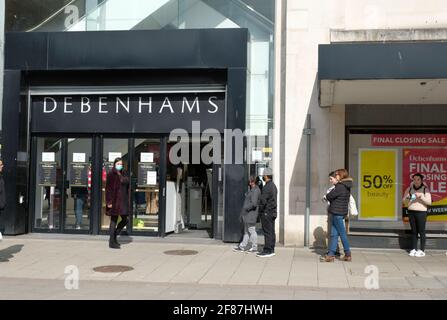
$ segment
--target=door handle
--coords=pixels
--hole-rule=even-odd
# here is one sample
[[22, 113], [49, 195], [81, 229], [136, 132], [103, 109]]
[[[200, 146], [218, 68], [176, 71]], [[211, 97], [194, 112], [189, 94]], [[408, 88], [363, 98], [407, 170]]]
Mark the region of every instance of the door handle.
[[24, 197], [21, 192], [20, 194], [19, 192], [19, 204], [23, 204], [24, 202]]

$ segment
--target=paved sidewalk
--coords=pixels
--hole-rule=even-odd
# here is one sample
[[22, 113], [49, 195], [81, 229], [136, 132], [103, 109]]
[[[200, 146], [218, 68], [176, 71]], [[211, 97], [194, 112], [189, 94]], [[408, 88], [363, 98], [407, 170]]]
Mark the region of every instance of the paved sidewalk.
[[[353, 249], [353, 262], [320, 263], [318, 253], [301, 248], [277, 247], [277, 256], [270, 258], [258, 258], [253, 254], [232, 252], [233, 245], [220, 242], [178, 238], [149, 240], [145, 238], [134, 237], [132, 242], [123, 244], [120, 250], [108, 249], [106, 237], [98, 236], [60, 236], [55, 238], [29, 235], [14, 237], [6, 237], [0, 244], [0, 299], [53, 299], [57, 298], [90, 299], [107, 299], [120, 296], [137, 299], [349, 299], [447, 299], [447, 257], [444, 251], [428, 251], [425, 258], [409, 257], [405, 251], [391, 250]], [[65, 268], [71, 265], [76, 266], [79, 271], [79, 290], [67, 290], [64, 285], [66, 277]], [[117, 273], [97, 273], [92, 268], [105, 265], [124, 265], [134, 267], [132, 271]], [[369, 273], [376, 268], [379, 272], [378, 282], [380, 290], [365, 289], [365, 282], [371, 284], [371, 277]], [[163, 252], [170, 250], [196, 250], [196, 255], [168, 255]]]

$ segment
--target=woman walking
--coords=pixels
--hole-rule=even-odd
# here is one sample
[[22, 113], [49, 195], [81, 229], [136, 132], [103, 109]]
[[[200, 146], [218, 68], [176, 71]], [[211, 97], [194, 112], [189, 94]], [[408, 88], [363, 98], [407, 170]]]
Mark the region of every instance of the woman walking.
[[[109, 248], [119, 249], [120, 245], [117, 240], [117, 237], [128, 222], [128, 218], [130, 211], [130, 197], [129, 178], [127, 173], [123, 167], [123, 162], [121, 158], [116, 158], [112, 170], [107, 174], [106, 183], [106, 215], [110, 216], [111, 218], [109, 233], [110, 236], [109, 241]], [[118, 217], [121, 217], [121, 220], [117, 226]]]
[[[430, 192], [423, 182], [423, 175], [419, 173], [415, 173], [412, 178], [413, 180], [409, 187], [405, 191], [403, 199], [404, 204], [408, 207], [407, 211], [410, 223], [412, 234], [412, 249], [409, 254], [411, 256], [424, 257], [425, 255], [426, 231], [425, 233], [428, 206], [430, 206], [432, 201]], [[420, 250], [417, 249], [418, 233], [420, 237]]]
[[352, 259], [351, 253], [344, 222], [345, 217], [348, 215], [350, 196], [353, 180], [349, 176], [347, 169], [339, 169], [335, 171], [335, 177], [338, 181], [335, 186], [325, 197], [330, 204], [329, 205], [328, 212], [331, 217], [331, 237], [329, 247], [329, 252], [323, 260], [325, 262], [334, 262], [339, 237], [340, 237], [343, 245], [344, 253], [343, 261], [351, 261]]

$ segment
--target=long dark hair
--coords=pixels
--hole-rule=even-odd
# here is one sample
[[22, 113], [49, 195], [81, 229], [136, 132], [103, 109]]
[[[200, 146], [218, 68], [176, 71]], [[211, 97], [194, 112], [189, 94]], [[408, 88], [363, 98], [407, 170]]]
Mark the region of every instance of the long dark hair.
[[113, 165], [114, 168], [116, 164], [116, 163], [120, 161], [122, 161], [124, 160], [120, 157], [116, 157], [118, 158], [115, 158]]
[[[118, 158], [115, 158], [113, 165], [113, 168], [117, 171], [119, 170], [116, 170], [116, 163], [120, 161], [122, 161], [124, 160], [120, 157], [116, 157]], [[123, 165], [123, 168], [120, 173], [122, 176], [126, 177], [127, 175], [127, 173]]]

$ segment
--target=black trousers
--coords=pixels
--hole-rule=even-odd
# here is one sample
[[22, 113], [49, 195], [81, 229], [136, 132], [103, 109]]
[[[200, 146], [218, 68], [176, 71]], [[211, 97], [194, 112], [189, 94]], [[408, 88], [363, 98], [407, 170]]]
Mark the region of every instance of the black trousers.
[[120, 224], [119, 222], [117, 226], [117, 221], [119, 216], [111, 216], [111, 218], [109, 230], [109, 235], [111, 240], [114, 239], [115, 235], [116, 232], [117, 236], [121, 230], [127, 225], [128, 221], [128, 216], [121, 216], [121, 219]]
[[411, 228], [412, 232], [412, 249], [417, 249], [418, 233], [420, 236], [421, 245], [420, 250], [424, 251], [425, 250], [426, 238], [426, 228], [427, 212], [419, 211], [414, 211], [408, 210], [408, 214]]
[[4, 233], [5, 230], [3, 221], [4, 217], [4, 209], [0, 209], [0, 232], [3, 233]]
[[264, 235], [265, 243], [263, 251], [270, 253], [273, 253], [275, 248], [276, 239], [275, 230], [275, 219], [277, 218], [269, 214], [262, 213], [260, 216], [261, 218], [261, 222]]

